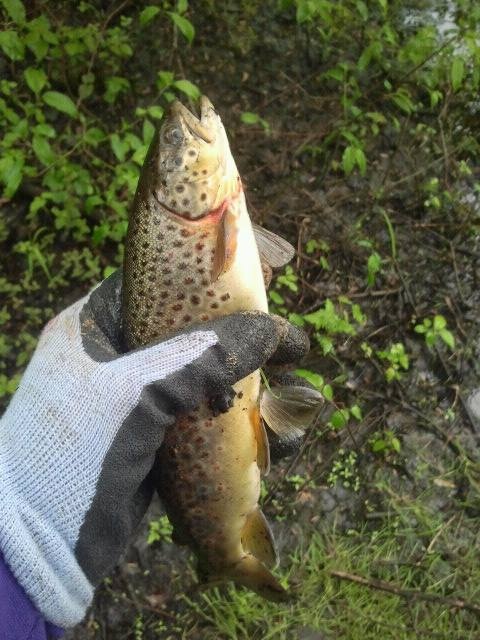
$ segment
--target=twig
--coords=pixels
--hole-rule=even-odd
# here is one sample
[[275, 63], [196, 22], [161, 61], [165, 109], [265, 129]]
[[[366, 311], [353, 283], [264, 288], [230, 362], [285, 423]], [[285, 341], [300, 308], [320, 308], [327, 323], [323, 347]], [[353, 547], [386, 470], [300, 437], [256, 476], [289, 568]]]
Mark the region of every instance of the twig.
[[381, 580], [369, 578], [368, 579], [358, 575], [342, 571], [332, 570], [329, 574], [340, 579], [356, 583], [369, 588], [384, 591], [407, 599], [418, 600], [423, 600], [439, 604], [443, 604], [453, 608], [471, 611], [480, 616], [480, 605], [474, 604], [462, 599], [449, 598], [434, 594], [412, 589], [404, 589], [392, 583]]

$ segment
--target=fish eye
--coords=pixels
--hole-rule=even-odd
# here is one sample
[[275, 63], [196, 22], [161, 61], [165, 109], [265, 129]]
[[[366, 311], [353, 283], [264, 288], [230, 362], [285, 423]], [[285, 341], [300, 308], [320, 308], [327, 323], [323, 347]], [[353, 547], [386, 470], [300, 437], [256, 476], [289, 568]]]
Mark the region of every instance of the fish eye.
[[163, 135], [164, 141], [168, 144], [176, 145], [182, 142], [183, 138], [183, 134], [182, 129], [176, 126], [172, 126], [164, 131]]

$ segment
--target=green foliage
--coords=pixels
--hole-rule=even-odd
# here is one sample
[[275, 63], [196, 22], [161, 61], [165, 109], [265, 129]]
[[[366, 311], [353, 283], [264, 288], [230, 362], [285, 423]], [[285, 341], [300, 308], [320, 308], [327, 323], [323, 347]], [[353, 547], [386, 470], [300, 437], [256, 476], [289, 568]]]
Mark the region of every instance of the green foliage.
[[[59, 3], [57, 16], [16, 0], [3, 0], [0, 4], [0, 56], [4, 57], [4, 70], [0, 84], [0, 198], [17, 202], [23, 211], [21, 224], [12, 225], [5, 216], [6, 206], [0, 213], [0, 245], [3, 255], [9, 255], [13, 265], [2, 264], [0, 268], [0, 295], [9, 294], [15, 323], [29, 339], [23, 347], [10, 337], [10, 326], [6, 322], [0, 371], [2, 396], [12, 393], [40, 326], [62, 299], [71, 300], [71, 291], [77, 289], [79, 294], [121, 264], [128, 211], [136, 186], [137, 178], [156, 124], [168, 103], [180, 94], [196, 100], [201, 93], [190, 80], [158, 67], [157, 90], [152, 92], [151, 80], [135, 71], [136, 61], [134, 55], [144, 40], [154, 38], [162, 43], [163, 51], [175, 50], [178, 32], [184, 44], [193, 42], [195, 30], [188, 16], [188, 3], [184, 1], [155, 5], [139, 3], [107, 19], [101, 9], [85, 3], [73, 19], [67, 4]], [[40, 320], [26, 317], [24, 298], [44, 290], [47, 304]]]
[[243, 112], [241, 115], [241, 120], [244, 124], [251, 125], [260, 125], [264, 130], [266, 134], [270, 134], [271, 131], [269, 123], [263, 118], [256, 113], [248, 112]]
[[373, 453], [386, 456], [390, 454], [398, 454], [401, 449], [401, 445], [400, 441], [391, 430], [386, 430], [382, 433], [375, 433], [369, 441], [370, 446]]
[[435, 315], [433, 319], [427, 318], [424, 319], [421, 324], [415, 325], [414, 330], [417, 333], [424, 335], [426, 345], [431, 349], [440, 342], [442, 342], [452, 351], [455, 347], [455, 339], [453, 334], [447, 327], [447, 322], [444, 316], [440, 315]]
[[157, 519], [149, 522], [149, 530], [147, 540], [147, 544], [151, 545], [156, 542], [170, 542], [172, 541], [171, 537], [173, 528], [167, 516], [163, 515]]
[[357, 470], [358, 458], [357, 454], [353, 451], [348, 452], [343, 449], [339, 449], [337, 457], [333, 464], [327, 480], [328, 484], [332, 486], [339, 483], [344, 487], [354, 491], [358, 491], [360, 487], [360, 478]]
[[402, 370], [405, 371], [409, 369], [409, 358], [405, 350], [405, 347], [403, 343], [398, 342], [390, 345], [387, 349], [376, 351], [376, 355], [382, 360], [386, 361], [388, 365], [385, 371], [385, 375], [387, 382], [391, 382], [395, 380], [400, 380], [402, 376]]

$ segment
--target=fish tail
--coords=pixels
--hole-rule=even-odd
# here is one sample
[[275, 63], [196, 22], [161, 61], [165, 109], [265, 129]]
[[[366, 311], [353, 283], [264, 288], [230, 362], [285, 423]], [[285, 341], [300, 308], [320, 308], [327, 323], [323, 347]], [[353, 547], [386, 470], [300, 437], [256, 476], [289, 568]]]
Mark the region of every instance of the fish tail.
[[237, 584], [248, 588], [268, 600], [276, 602], [287, 602], [291, 600], [291, 595], [284, 589], [280, 583], [266, 567], [261, 561], [251, 554], [246, 554], [243, 558], [230, 569], [228, 573], [228, 577]]

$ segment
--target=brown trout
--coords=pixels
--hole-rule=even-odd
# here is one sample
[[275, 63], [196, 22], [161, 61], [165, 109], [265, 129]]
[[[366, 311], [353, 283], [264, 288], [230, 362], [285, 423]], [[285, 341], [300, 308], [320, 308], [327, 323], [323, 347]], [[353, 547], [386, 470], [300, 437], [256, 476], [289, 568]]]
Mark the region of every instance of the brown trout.
[[[173, 103], [169, 114], [152, 140], [141, 174], [130, 219], [125, 251], [123, 313], [126, 340], [129, 349], [147, 344], [190, 325], [234, 312], [252, 310], [268, 311], [259, 247], [269, 260], [262, 259], [264, 270], [284, 264], [294, 255], [291, 246], [270, 232], [254, 231], [248, 214], [241, 180], [220, 118], [207, 98], [202, 96], [198, 118], [178, 102]], [[212, 583], [231, 580], [275, 601], [287, 600], [287, 593], [269, 570], [277, 564], [277, 553], [269, 526], [258, 505], [261, 472], [267, 472], [269, 463], [268, 441], [259, 411], [260, 395], [260, 372], [256, 371], [236, 384], [234, 406], [226, 413], [215, 416], [206, 403], [196, 411], [179, 419], [174, 427], [167, 430], [157, 466], [158, 490], [174, 528], [174, 541], [191, 547], [198, 559], [200, 576]], [[268, 423], [275, 428], [275, 402], [270, 402]]]

